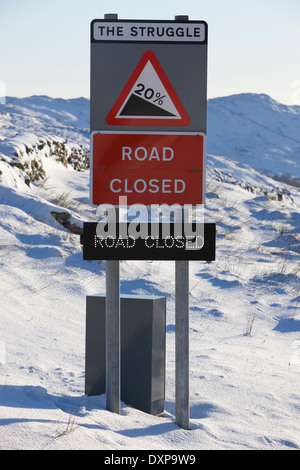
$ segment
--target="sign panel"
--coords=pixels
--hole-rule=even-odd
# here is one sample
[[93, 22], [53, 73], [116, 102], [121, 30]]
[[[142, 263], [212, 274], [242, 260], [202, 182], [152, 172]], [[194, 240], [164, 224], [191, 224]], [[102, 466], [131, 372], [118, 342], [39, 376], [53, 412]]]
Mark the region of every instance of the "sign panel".
[[121, 130], [125, 125], [128, 130], [153, 130], [153, 125], [158, 130], [177, 131], [179, 125], [183, 131], [206, 133], [207, 81], [207, 24], [203, 21], [193, 21], [181, 22], [173, 21], [109, 20], [96, 20], [91, 22], [91, 63], [90, 130]]
[[193, 43], [207, 43], [207, 24], [203, 21], [190, 21], [186, 23], [170, 21], [149, 21], [145, 20], [141, 21], [119, 20], [116, 23], [111, 20], [94, 20], [92, 23], [92, 41], [121, 42], [119, 41], [138, 42], [161, 42], [174, 43], [178, 42]]
[[[136, 203], [147, 205], [156, 204], [204, 204], [205, 150], [207, 93], [207, 24], [203, 21], [153, 21], [105, 19], [91, 21], [91, 87], [90, 110], [91, 152], [91, 202], [96, 205], [105, 204], [119, 205], [119, 196], [128, 196], [128, 205]], [[126, 153], [124, 147], [129, 147], [133, 153]], [[127, 138], [124, 133], [136, 133]]]
[[[82, 240], [84, 260], [198, 260], [215, 261], [216, 227], [215, 223], [205, 223], [200, 230], [196, 230], [196, 224], [177, 224], [175, 229], [175, 224], [157, 223], [138, 223], [136, 224], [123, 222], [115, 224], [115, 231], [112, 235], [110, 230], [105, 235], [106, 223], [84, 223]], [[139, 232], [141, 236], [137, 237], [135, 232]], [[192, 233], [199, 233], [195, 235]]]
[[155, 55], [152, 51], [146, 51], [142, 57], [126, 85], [106, 118], [106, 122], [111, 125], [135, 125], [139, 126], [144, 125], [158, 126], [167, 125], [185, 126], [190, 123], [190, 119], [188, 115]]
[[183, 133], [179, 134], [154, 132], [114, 132], [104, 131], [92, 133], [91, 142], [91, 170], [92, 192], [91, 199], [94, 205], [109, 204], [119, 206], [120, 196], [127, 196], [127, 205], [138, 204], [150, 205], [155, 204], [177, 204], [181, 205], [188, 204], [195, 205], [204, 203], [205, 183], [204, 179], [205, 171], [205, 152], [206, 136], [202, 133]]

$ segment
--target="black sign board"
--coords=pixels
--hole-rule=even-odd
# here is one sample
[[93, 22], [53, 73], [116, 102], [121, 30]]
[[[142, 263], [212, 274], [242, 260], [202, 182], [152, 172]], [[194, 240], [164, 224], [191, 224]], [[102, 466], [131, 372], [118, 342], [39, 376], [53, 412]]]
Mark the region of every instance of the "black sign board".
[[144, 222], [132, 224], [134, 223], [123, 222], [111, 224], [102, 222], [87, 222], [83, 224], [83, 234], [81, 240], [83, 247], [83, 260], [194, 260], [215, 261], [216, 231], [216, 223], [211, 223], [200, 224], [192, 223], [176, 223], [154, 222], [150, 223]]

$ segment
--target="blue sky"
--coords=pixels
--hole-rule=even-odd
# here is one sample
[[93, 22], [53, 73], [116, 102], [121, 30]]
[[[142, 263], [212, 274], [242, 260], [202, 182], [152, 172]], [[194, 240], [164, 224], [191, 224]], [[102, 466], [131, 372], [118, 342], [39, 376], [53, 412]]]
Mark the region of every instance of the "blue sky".
[[127, 0], [0, 0], [0, 83], [5, 85], [7, 95], [23, 97], [39, 94], [65, 98], [89, 97], [89, 75], [90, 21], [96, 18], [103, 18], [105, 13], [118, 13], [120, 19], [174, 19], [175, 15], [186, 14], [192, 20], [206, 20], [209, 27], [208, 98], [223, 96], [244, 92], [265, 93], [285, 104], [300, 104], [300, 0], [252, 0], [246, 2], [242, 0], [210, 0], [205, 2], [200, 0], [155, 0], [147, 1]]

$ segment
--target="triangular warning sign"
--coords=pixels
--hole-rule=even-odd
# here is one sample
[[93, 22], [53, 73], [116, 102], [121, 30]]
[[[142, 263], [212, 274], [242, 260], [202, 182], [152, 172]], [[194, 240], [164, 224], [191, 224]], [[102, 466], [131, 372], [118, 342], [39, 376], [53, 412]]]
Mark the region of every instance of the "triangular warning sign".
[[109, 125], [139, 126], [187, 126], [190, 122], [190, 118], [187, 113], [159, 62], [153, 51], [146, 51], [142, 57], [127, 83], [107, 116], [106, 121]]

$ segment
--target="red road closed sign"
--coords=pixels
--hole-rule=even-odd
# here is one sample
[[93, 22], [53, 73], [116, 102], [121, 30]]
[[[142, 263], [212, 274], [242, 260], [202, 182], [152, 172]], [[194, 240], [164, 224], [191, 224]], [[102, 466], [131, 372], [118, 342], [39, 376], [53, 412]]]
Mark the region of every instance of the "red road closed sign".
[[189, 132], [177, 133], [150, 132], [94, 131], [91, 136], [91, 166], [92, 176], [91, 199], [94, 205], [108, 204], [120, 206], [120, 197], [127, 197], [127, 205], [138, 204], [150, 205], [155, 204], [164, 204], [195, 205], [204, 203], [205, 181], [205, 151], [206, 137], [204, 133]]

